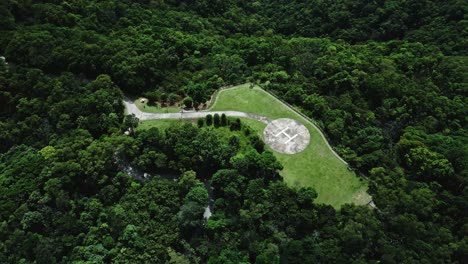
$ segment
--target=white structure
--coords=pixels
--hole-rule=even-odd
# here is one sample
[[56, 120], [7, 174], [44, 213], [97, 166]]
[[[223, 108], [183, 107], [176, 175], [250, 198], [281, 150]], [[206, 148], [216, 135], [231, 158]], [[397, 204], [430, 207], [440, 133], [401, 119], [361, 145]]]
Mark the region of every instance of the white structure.
[[210, 206], [207, 206], [205, 209], [205, 211], [203, 215], [203, 218], [207, 220], [211, 217], [212, 213], [211, 214]]
[[264, 130], [264, 137], [265, 143], [269, 145], [273, 150], [283, 153], [288, 154], [293, 154], [298, 153], [302, 151], [309, 145], [310, 141], [310, 135], [308, 129], [303, 125], [297, 121], [292, 119], [286, 118], [282, 118], [271, 121]]
[[0, 56], [0, 62], [2, 62], [6, 65], [8, 65], [7, 61], [6, 63], [6, 58], [4, 56]]

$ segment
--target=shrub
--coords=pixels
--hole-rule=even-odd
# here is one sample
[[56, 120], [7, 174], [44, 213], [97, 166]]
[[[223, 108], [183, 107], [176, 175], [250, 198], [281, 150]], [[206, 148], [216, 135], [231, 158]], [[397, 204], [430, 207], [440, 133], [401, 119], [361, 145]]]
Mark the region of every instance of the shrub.
[[221, 116], [221, 126], [226, 126], [227, 124], [227, 118], [225, 114], [223, 113]]
[[234, 123], [233, 121], [230, 125], [230, 130], [233, 131], [239, 131], [241, 128], [241, 122], [239, 118], [237, 118]]
[[206, 124], [207, 126], [211, 126], [213, 122], [213, 116], [210, 114], [206, 116]]
[[185, 107], [190, 108], [193, 106], [193, 99], [190, 97], [185, 97], [183, 100], [183, 105], [184, 103]]
[[220, 118], [219, 114], [214, 114], [214, 120], [213, 122], [215, 127], [219, 127], [220, 125]]
[[200, 119], [197, 120], [197, 124], [199, 128], [203, 127], [204, 123], [204, 120], [200, 118]]

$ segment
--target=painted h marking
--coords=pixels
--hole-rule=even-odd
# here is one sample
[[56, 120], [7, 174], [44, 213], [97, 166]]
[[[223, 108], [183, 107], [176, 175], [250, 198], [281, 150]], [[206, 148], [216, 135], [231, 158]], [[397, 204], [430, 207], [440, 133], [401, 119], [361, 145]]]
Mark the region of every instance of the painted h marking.
[[277, 134], [274, 136], [277, 137], [281, 134], [283, 134], [287, 136], [288, 136], [289, 139], [289, 136], [285, 131], [289, 129], [289, 127], [287, 127], [285, 128]]
[[284, 143], [287, 144], [288, 143], [298, 136], [298, 134], [293, 135], [295, 136], [289, 137], [289, 135], [286, 135], [290, 138]]
[[293, 136], [292, 137], [288, 134], [285, 132], [290, 128], [288, 127], [285, 128], [274, 136], [277, 137], [282, 134], [286, 136], [289, 139], [284, 143], [286, 144], [290, 142], [299, 135], [297, 134], [296, 134]]

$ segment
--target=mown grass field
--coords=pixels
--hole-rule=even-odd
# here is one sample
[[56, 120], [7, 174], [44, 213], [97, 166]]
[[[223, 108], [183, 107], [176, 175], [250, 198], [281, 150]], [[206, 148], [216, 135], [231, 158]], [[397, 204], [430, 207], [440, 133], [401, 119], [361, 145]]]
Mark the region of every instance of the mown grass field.
[[164, 119], [160, 120], [149, 120], [141, 121], [138, 126], [136, 130], [141, 130], [148, 129], [154, 127], [156, 127], [160, 129], [160, 130], [164, 130], [174, 124], [181, 123], [194, 123], [196, 126], [196, 122], [192, 120], [188, 119], [181, 119], [183, 120], [175, 119]]
[[[249, 88], [249, 84], [244, 84], [221, 92], [210, 110], [216, 111], [229, 110], [235, 110], [253, 113], [265, 116], [273, 119], [286, 117], [294, 119], [305, 125], [308, 129], [311, 136], [311, 140], [309, 145], [303, 152], [291, 155], [273, 152], [278, 159], [283, 164], [284, 168], [281, 174], [289, 185], [294, 187], [309, 186], [314, 188], [318, 193], [317, 202], [330, 204], [337, 208], [346, 203], [364, 204], [370, 201], [371, 197], [367, 193], [367, 183], [352, 172], [347, 169], [347, 165], [337, 158], [328, 147], [326, 142], [321, 136], [317, 129], [302, 117], [259, 88]], [[252, 120], [242, 120], [258, 132], [259, 136], [263, 137], [263, 130], [266, 125], [262, 123]]]

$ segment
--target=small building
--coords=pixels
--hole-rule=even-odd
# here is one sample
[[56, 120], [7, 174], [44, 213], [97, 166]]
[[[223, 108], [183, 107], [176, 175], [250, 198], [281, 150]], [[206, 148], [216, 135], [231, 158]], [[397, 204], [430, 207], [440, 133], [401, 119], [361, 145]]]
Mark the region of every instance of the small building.
[[146, 99], [145, 98], [141, 98], [140, 101], [140, 103], [145, 103], [146, 101]]
[[212, 213], [209, 204], [205, 209], [203, 216], [204, 219], [207, 220], [211, 217]]

